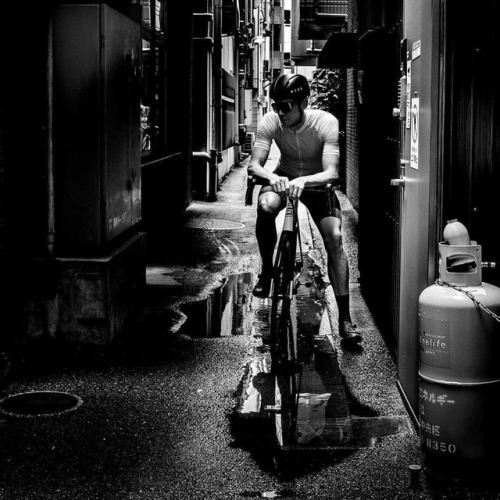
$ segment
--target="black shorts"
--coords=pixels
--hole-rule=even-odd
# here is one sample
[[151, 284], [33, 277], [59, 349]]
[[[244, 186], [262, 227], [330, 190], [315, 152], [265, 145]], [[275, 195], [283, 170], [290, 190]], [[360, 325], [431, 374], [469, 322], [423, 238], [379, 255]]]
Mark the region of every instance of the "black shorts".
[[306, 207], [309, 211], [314, 221], [319, 221], [326, 217], [334, 216], [335, 217], [340, 218], [340, 203], [334, 189], [325, 189], [325, 191], [308, 191], [306, 188], [301, 195], [300, 200]]
[[[306, 207], [309, 211], [314, 221], [318, 222], [324, 218], [331, 216], [340, 218], [341, 214], [340, 207], [340, 203], [334, 189], [327, 189], [315, 188], [315, 191], [308, 191], [306, 188], [301, 195], [300, 200]], [[287, 177], [291, 180], [294, 178], [289, 175], [276, 169], [274, 173], [280, 176]]]

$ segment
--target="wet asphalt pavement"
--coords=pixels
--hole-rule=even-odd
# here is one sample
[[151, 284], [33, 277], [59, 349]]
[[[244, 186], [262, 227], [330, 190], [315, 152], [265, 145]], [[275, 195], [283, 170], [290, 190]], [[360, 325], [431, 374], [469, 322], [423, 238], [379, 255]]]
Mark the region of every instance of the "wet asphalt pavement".
[[[78, 396], [82, 404], [75, 409], [50, 416], [24, 416], [0, 415], [0, 500], [82, 499], [120, 500], [281, 498], [300, 499], [500, 499], [500, 487], [483, 482], [472, 486], [455, 482], [435, 483], [426, 474], [417, 433], [406, 412], [396, 387], [396, 367], [359, 291], [356, 264], [357, 243], [356, 236], [357, 215], [345, 197], [339, 192], [344, 212], [345, 243], [351, 265], [352, 316], [365, 338], [362, 352], [345, 352], [328, 325], [335, 324], [336, 311], [331, 287], [324, 288], [325, 307], [319, 325], [319, 338], [328, 342], [341, 371], [355, 425], [366, 430], [366, 438], [350, 449], [322, 449], [279, 453], [273, 445], [274, 428], [269, 420], [240, 413], [244, 374], [249, 360], [250, 333], [257, 309], [251, 292], [259, 266], [254, 230], [255, 207], [244, 207], [245, 162], [224, 180], [216, 203], [196, 202], [186, 210], [185, 232], [176, 257], [148, 264], [147, 288], [142, 305], [129, 331], [104, 351], [65, 352], [64, 348], [40, 347], [26, 355], [23, 367], [2, 390], [2, 397], [30, 391], [60, 391]], [[313, 226], [305, 243], [324, 283], [324, 251]], [[410, 466], [422, 466], [418, 481], [412, 480]]]

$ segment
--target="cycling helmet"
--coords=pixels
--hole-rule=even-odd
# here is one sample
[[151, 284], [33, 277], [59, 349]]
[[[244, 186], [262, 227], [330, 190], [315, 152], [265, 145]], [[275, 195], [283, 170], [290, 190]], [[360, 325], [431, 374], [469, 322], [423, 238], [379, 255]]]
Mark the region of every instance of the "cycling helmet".
[[283, 74], [274, 80], [270, 88], [270, 97], [275, 101], [290, 99], [290, 98], [297, 102], [299, 102], [308, 97], [310, 93], [309, 85], [307, 80], [303, 75], [297, 74]]

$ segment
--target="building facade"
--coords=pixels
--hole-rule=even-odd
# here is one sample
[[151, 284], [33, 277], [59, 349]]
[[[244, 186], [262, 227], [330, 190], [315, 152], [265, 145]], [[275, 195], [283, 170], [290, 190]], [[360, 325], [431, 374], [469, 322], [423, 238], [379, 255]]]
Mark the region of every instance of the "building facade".
[[443, 230], [448, 221], [457, 219], [466, 225], [472, 239], [483, 247], [481, 267], [483, 280], [496, 286], [500, 285], [498, 266], [500, 248], [492, 237], [497, 212], [496, 193], [499, 186], [499, 164], [495, 154], [498, 144], [496, 105], [500, 86], [487, 76], [487, 70], [498, 35], [494, 27], [500, 13], [495, 1], [485, 2], [471, 10], [466, 2], [389, 0], [382, 2], [361, 2], [349, 0], [348, 31], [344, 36], [331, 36], [317, 60], [326, 67], [347, 66], [347, 194], [359, 212], [359, 266], [361, 285], [368, 302], [391, 347], [398, 365], [398, 383], [413, 418], [418, 419], [419, 316], [419, 295], [440, 276], [438, 244], [443, 240]]
[[20, 14], [12, 4], [2, 7], [2, 50], [8, 71], [3, 81], [0, 107], [0, 256], [2, 297], [2, 352], [33, 339], [59, 339], [72, 342], [106, 345], [124, 328], [145, 283], [145, 262], [167, 254], [175, 244], [185, 208], [194, 200], [214, 200], [219, 183], [239, 161], [246, 137], [243, 126], [255, 130], [263, 104], [262, 74], [268, 57], [269, 2], [221, 0], [186, 2], [118, 0], [111, 2], [27, 2], [21, 29], [12, 36], [9, 26]]

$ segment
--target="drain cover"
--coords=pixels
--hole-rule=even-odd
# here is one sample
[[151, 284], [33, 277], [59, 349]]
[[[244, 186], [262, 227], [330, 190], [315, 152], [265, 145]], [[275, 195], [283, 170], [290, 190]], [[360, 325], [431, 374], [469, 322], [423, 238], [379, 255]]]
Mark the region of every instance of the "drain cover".
[[34, 391], [32, 392], [21, 393], [6, 397], [0, 403], [0, 412], [9, 415], [23, 417], [52, 416], [74, 410], [82, 404], [83, 400], [77, 396], [68, 393], [56, 391]]

